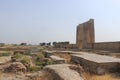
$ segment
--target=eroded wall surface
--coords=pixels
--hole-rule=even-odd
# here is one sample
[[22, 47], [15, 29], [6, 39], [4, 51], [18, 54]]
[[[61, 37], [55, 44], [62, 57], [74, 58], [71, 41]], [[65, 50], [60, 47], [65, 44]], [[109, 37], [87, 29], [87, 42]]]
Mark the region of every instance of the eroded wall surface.
[[85, 48], [88, 49], [100, 50], [111, 51], [116, 52], [120, 52], [120, 42], [102, 42], [98, 43], [89, 43], [87, 47]]
[[70, 49], [77, 49], [77, 48], [76, 44], [57, 44], [56, 43], [55, 48], [59, 48]]
[[94, 43], [95, 41], [94, 28], [94, 21], [95, 20], [91, 19], [88, 21], [78, 25], [77, 27], [76, 38], [76, 43], [79, 49], [81, 49], [86, 48], [88, 43]]

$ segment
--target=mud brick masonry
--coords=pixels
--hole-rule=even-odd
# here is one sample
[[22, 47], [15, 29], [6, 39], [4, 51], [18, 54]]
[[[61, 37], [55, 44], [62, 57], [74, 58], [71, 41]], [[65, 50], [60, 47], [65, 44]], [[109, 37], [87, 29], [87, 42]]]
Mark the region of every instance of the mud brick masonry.
[[78, 49], [81, 49], [86, 48], [88, 43], [94, 43], [95, 42], [94, 31], [94, 21], [95, 20], [91, 19], [90, 20], [84, 23], [78, 25], [77, 27], [76, 40], [76, 44], [78, 47]]
[[77, 27], [76, 36], [76, 44], [65, 44], [67, 45], [61, 44], [57, 44], [56, 43], [55, 48], [70, 49], [78, 49], [79, 50], [83, 49], [87, 49], [102, 50], [114, 52], [120, 52], [120, 42], [103, 42], [95, 43], [95, 36], [94, 23], [94, 19], [90, 19], [90, 20], [78, 25]]

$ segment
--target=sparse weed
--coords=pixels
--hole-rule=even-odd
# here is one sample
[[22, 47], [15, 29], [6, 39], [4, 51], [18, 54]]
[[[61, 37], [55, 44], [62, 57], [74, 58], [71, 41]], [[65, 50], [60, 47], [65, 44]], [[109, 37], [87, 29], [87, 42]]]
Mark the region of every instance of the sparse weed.
[[14, 58], [18, 59], [22, 58], [22, 54], [18, 53], [17, 52], [14, 56]]
[[10, 56], [10, 53], [0, 53], [0, 57], [5, 56]]

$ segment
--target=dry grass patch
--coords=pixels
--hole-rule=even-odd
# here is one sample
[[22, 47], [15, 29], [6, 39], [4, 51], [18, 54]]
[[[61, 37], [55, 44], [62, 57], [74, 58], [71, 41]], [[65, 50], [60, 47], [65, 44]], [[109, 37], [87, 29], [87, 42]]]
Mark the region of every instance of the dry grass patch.
[[84, 73], [84, 76], [86, 80], [120, 80], [120, 79], [118, 79], [114, 77], [110, 74], [100, 75], [95, 75], [88, 73]]
[[43, 72], [43, 73], [30, 78], [30, 79], [27, 80], [54, 80], [51, 74], [46, 72]]
[[54, 53], [54, 55], [65, 59], [65, 63], [69, 63], [70, 62], [70, 58], [71, 58], [70, 54], [66, 53], [64, 54], [60, 53], [62, 54], [58, 53]]

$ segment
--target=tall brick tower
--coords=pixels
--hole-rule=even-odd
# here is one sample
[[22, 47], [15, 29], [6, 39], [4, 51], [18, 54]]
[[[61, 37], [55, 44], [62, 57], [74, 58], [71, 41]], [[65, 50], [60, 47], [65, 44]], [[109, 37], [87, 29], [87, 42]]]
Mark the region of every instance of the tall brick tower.
[[95, 41], [94, 27], [94, 21], [95, 20], [91, 19], [88, 21], [78, 25], [77, 27], [76, 38], [76, 42], [77, 46], [79, 49], [83, 49], [86, 48], [88, 43], [94, 43]]

